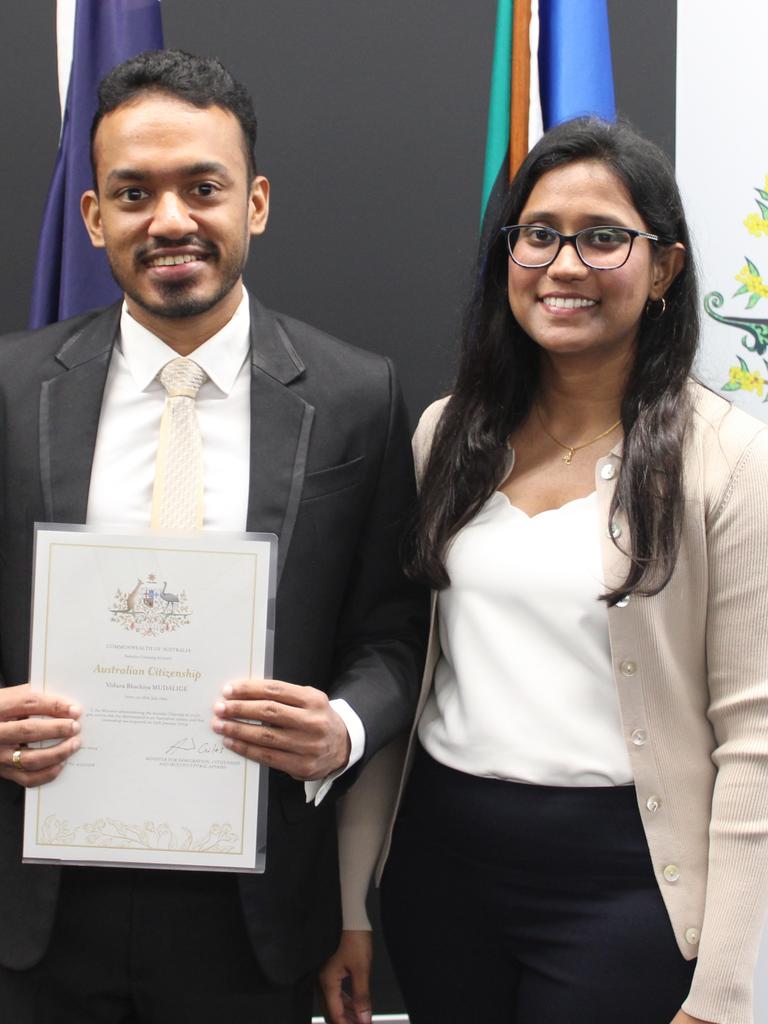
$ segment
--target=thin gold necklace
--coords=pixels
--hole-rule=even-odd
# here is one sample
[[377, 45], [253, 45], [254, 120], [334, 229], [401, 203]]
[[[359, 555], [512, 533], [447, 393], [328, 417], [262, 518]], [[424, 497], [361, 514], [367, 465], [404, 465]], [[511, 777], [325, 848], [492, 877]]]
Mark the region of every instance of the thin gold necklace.
[[553, 442], [566, 451], [566, 453], [563, 457], [563, 461], [569, 466], [572, 462], [575, 452], [587, 447], [611, 433], [622, 421], [620, 418], [605, 430], [589, 440], [580, 444], [574, 445], [565, 444], [553, 435], [546, 427], [540, 407], [536, 402], [535, 406], [543, 431]]

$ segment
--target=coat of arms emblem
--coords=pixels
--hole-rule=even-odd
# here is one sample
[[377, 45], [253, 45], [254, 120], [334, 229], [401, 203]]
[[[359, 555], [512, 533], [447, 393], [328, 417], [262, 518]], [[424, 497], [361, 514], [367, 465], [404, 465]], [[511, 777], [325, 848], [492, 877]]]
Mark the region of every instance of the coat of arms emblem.
[[130, 632], [146, 637], [159, 636], [173, 631], [189, 623], [191, 612], [185, 591], [181, 590], [176, 593], [168, 591], [168, 581], [160, 581], [155, 574], [148, 574], [146, 579], [138, 578], [136, 584], [131, 590], [123, 591], [117, 588], [111, 612], [111, 621], [120, 625]]

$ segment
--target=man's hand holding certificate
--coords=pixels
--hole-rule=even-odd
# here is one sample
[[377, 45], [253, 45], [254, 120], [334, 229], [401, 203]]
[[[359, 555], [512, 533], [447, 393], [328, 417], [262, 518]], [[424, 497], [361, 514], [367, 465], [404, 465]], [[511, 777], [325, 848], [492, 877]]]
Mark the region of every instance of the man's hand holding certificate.
[[[55, 696], [32, 691], [29, 684], [4, 687], [0, 692], [0, 776], [27, 788], [33, 788], [56, 778], [68, 757], [79, 749], [80, 709], [66, 700]], [[40, 742], [51, 744], [38, 749], [26, 745]]]
[[[211, 710], [228, 680], [267, 674], [271, 668], [271, 604], [274, 581], [273, 538], [201, 534], [181, 538], [142, 533], [124, 535], [43, 527], [37, 531], [31, 678], [41, 710], [49, 694], [62, 693], [82, 708], [80, 736], [54, 748], [28, 749], [11, 756], [10, 770], [43, 768], [54, 774], [62, 758], [71, 753], [66, 772], [29, 796], [25, 818], [24, 859], [236, 870], [264, 870], [265, 772], [211, 728]], [[17, 725], [36, 741], [64, 736], [54, 717]]]
[[250, 759], [284, 772], [299, 780], [321, 780], [348, 763], [350, 752], [350, 738], [345, 723], [334, 709], [325, 693], [309, 686], [301, 686], [282, 681], [261, 679], [257, 680], [242, 680], [224, 687], [223, 700], [217, 702], [212, 726], [215, 732], [222, 735], [227, 748]]

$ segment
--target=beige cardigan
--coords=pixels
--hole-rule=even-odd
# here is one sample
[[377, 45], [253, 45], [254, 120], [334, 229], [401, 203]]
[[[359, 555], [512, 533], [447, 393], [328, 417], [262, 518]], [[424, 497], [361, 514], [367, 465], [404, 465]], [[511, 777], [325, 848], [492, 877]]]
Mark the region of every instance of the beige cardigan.
[[[695, 410], [685, 454], [685, 508], [681, 547], [673, 577], [661, 593], [653, 597], [633, 597], [608, 611], [612, 665], [641, 815], [658, 883], [682, 954], [688, 959], [699, 956], [692, 987], [683, 1007], [691, 1015], [720, 1024], [752, 1024], [752, 976], [768, 899], [768, 472], [768, 428], [699, 385], [692, 383]], [[392, 824], [413, 752], [415, 725], [406, 748], [403, 740], [375, 756], [345, 799], [339, 818], [340, 856], [346, 928], [368, 928], [363, 901], [377, 855], [381, 869], [387, 855]], [[612, 526], [619, 548], [611, 538], [607, 517], [621, 457], [621, 446], [596, 463], [595, 479], [602, 524], [602, 554], [606, 583], [618, 585], [626, 574], [621, 518]], [[417, 472], [421, 476], [445, 399], [426, 409], [413, 438]], [[416, 721], [424, 706], [440, 652], [433, 603], [433, 617], [427, 661]]]

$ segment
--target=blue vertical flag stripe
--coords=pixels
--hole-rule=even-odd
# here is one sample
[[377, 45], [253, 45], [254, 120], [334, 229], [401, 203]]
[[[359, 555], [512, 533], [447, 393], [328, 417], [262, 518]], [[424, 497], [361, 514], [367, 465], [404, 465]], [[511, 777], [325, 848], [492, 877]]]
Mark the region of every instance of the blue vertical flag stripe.
[[89, 156], [90, 125], [96, 108], [97, 87], [101, 78], [118, 63], [145, 50], [160, 49], [163, 45], [160, 2], [155, 0], [77, 0], [72, 65], [59, 149], [43, 217], [33, 288], [30, 323], [33, 328], [73, 316], [117, 299], [120, 293], [110, 273], [104, 252], [91, 246], [80, 215], [80, 196], [93, 185]]
[[616, 114], [612, 68], [609, 24], [606, 0], [540, 0], [540, 25], [539, 66], [543, 121], [546, 129], [563, 121], [584, 114], [592, 114], [614, 121]]

